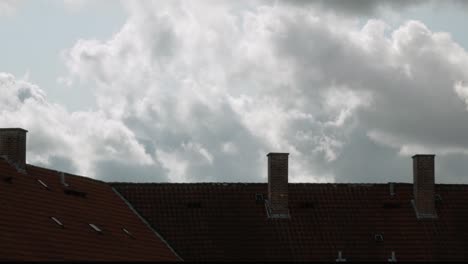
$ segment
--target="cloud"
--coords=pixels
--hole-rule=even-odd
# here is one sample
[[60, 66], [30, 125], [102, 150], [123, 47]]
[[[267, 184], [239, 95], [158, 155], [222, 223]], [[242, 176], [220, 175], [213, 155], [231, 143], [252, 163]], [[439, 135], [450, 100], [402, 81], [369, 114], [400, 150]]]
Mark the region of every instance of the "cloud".
[[434, 7], [435, 8], [444, 8], [450, 6], [457, 8], [468, 8], [468, 2], [464, 0], [447, 0], [443, 1], [429, 0], [407, 0], [403, 1], [387, 0], [382, 0], [378, 1], [372, 0], [355, 0], [351, 1], [333, 0], [286, 0], [277, 2], [282, 3], [286, 3], [301, 7], [301, 8], [308, 7], [316, 9], [320, 9], [326, 12], [333, 12], [340, 15], [355, 16], [367, 16], [372, 17], [379, 16], [383, 14], [388, 14], [395, 13], [425, 5]]
[[[63, 5], [66, 9], [68, 11], [79, 11], [83, 9], [85, 7], [91, 4], [97, 4], [92, 2], [94, 1], [84, 0], [63, 0]], [[111, 4], [115, 4], [116, 1], [111, 1]], [[100, 3], [104, 2], [106, 0], [101, 0]]]
[[374, 1], [372, 0], [356, 0], [352, 1], [330, 0], [289, 0], [285, 1], [294, 5], [305, 6], [312, 6], [316, 8], [320, 8], [324, 9], [328, 11], [332, 11], [343, 14], [362, 15], [367, 15], [374, 14], [380, 12], [384, 10], [392, 10], [396, 11], [425, 3], [429, 3], [428, 1], [418, 0], [397, 1], [389, 0]]
[[96, 164], [102, 161], [112, 160], [124, 164], [134, 164], [144, 166], [155, 164], [152, 157], [145, 152], [144, 148], [136, 139], [134, 134], [121, 121], [108, 118], [102, 111], [92, 112], [79, 111], [75, 112], [69, 112], [62, 106], [48, 102], [45, 93], [37, 86], [26, 81], [16, 79], [12, 74], [0, 73], [0, 91], [3, 96], [0, 99], [0, 122], [3, 127], [23, 127], [29, 129], [27, 159], [29, 163], [42, 165], [73, 172], [79, 173], [93, 177], [97, 177], [95, 168]]
[[5, 15], [10, 15], [14, 14], [17, 8], [22, 2], [22, 0], [0, 0], [0, 16]]
[[[79, 81], [92, 83], [98, 85], [97, 98], [99, 107], [109, 115], [124, 122], [143, 140], [155, 150], [155, 158], [168, 170], [171, 179], [181, 181], [233, 180], [252, 181], [263, 180], [265, 154], [270, 151], [284, 150], [305, 158], [297, 158], [298, 164], [291, 166], [298, 173], [293, 179], [309, 175], [309, 180], [319, 180], [314, 175], [322, 175], [320, 166], [313, 166], [326, 154], [325, 160], [334, 160], [341, 145], [340, 138], [344, 132], [343, 127], [356, 109], [365, 104], [357, 94], [344, 87], [335, 87], [332, 91], [324, 90], [312, 104], [307, 104], [309, 94], [302, 103], [289, 94], [296, 77], [282, 57], [278, 58], [272, 40], [278, 33], [269, 31], [275, 15], [271, 13], [259, 14], [238, 13], [233, 5], [194, 5], [186, 3], [170, 3], [160, 6], [152, 2], [144, 2], [148, 5], [129, 4], [128, 9], [133, 10], [127, 22], [113, 38], [106, 41], [81, 40], [63, 55], [70, 72]], [[353, 100], [341, 103], [333, 100], [332, 96], [344, 96]], [[315, 117], [311, 107], [321, 111]], [[318, 102], [322, 99], [326, 102], [322, 105]], [[226, 147], [226, 142], [235, 147]], [[227, 171], [226, 164], [232, 164]]]
[[[362, 28], [353, 20], [311, 9], [305, 10], [293, 5], [267, 5], [241, 10], [230, 4], [216, 5], [194, 5], [183, 2], [172, 2], [162, 5], [145, 2], [128, 4], [130, 16], [127, 22], [113, 38], [106, 41], [81, 40], [64, 55], [72, 77], [98, 85], [98, 105], [102, 111], [125, 124], [155, 150], [154, 156], [168, 172], [169, 178], [176, 181], [241, 180], [260, 180], [264, 178], [264, 154], [270, 151], [286, 151], [291, 153], [291, 181], [332, 181], [337, 170], [333, 166], [341, 160], [340, 155], [352, 140], [350, 136], [358, 126], [368, 131], [368, 140], [396, 149], [400, 155], [409, 155], [416, 151], [436, 151], [442, 153], [465, 153], [468, 146], [464, 133], [453, 132], [451, 128], [456, 127], [462, 131], [468, 129], [457, 121], [468, 117], [452, 87], [467, 77], [463, 70], [467, 62], [466, 52], [445, 33], [433, 33], [421, 22], [411, 21], [393, 30], [381, 20], [369, 20]], [[232, 156], [232, 149], [226, 142], [235, 147], [236, 155]], [[465, 93], [458, 87], [458, 94]], [[227, 163], [233, 164], [226, 170]]]
[[[290, 177], [292, 182], [359, 181], [394, 181], [411, 172], [398, 165], [415, 152], [435, 152], [444, 163], [450, 155], [464, 156], [468, 151], [467, 81], [468, 54], [447, 33], [433, 32], [420, 22], [411, 20], [393, 29], [382, 20], [372, 19], [362, 24], [352, 17], [340, 16], [335, 12], [311, 5], [310, 9], [290, 2], [237, 1], [192, 3], [185, 1], [124, 1], [129, 17], [118, 33], [107, 40], [82, 39], [61, 54], [70, 74], [58, 78], [71, 86], [78, 81], [95, 87], [97, 110], [70, 112], [61, 106], [49, 103], [45, 94], [37, 86], [4, 73], [0, 79], [0, 88], [7, 96], [1, 98], [0, 123], [25, 127], [30, 130], [30, 161], [45, 164], [58, 164], [98, 178], [134, 181], [222, 181], [257, 182], [266, 180], [266, 153], [275, 151], [290, 152]], [[452, 172], [440, 181], [455, 181], [456, 172]]]

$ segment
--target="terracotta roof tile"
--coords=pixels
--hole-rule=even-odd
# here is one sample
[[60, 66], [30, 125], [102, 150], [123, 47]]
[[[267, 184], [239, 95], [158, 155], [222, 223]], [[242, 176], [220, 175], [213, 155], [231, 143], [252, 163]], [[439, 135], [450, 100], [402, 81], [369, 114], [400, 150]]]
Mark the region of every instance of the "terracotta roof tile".
[[[435, 204], [439, 218], [434, 220], [417, 220], [411, 202], [413, 184], [395, 183], [395, 196], [390, 196], [389, 184], [289, 184], [289, 195], [290, 219], [267, 219], [264, 204], [256, 202], [255, 194], [260, 193], [267, 197], [267, 184], [214, 184], [210, 183], [190, 184], [145, 184], [113, 183], [114, 187], [131, 202], [135, 209], [152, 224], [184, 260], [192, 261], [221, 260], [282, 260], [305, 261], [335, 261], [338, 255], [338, 251], [342, 251], [342, 257], [350, 261], [387, 261], [393, 250], [398, 261], [431, 260], [468, 260], [468, 185], [454, 185], [436, 184], [436, 192], [443, 199]], [[383, 241], [375, 241], [375, 234], [383, 235]]]
[[[86, 193], [86, 197], [71, 195], [64, 193], [67, 188], [61, 184], [59, 174], [55, 171], [27, 165], [26, 169], [27, 174], [20, 174], [10, 165], [0, 158], [0, 259], [5, 260], [165, 260], [169, 261], [178, 259], [170, 249], [142, 222], [106, 183], [79, 176], [66, 175], [66, 182], [70, 185], [69, 189]], [[96, 224], [102, 230], [102, 234], [93, 230], [88, 224]], [[129, 237], [121, 228], [126, 228], [133, 234], [134, 238]], [[51, 217], [57, 218], [65, 227], [61, 228]], [[49, 188], [44, 188], [37, 180], [43, 181]], [[10, 182], [4, 180], [8, 177], [12, 177]]]

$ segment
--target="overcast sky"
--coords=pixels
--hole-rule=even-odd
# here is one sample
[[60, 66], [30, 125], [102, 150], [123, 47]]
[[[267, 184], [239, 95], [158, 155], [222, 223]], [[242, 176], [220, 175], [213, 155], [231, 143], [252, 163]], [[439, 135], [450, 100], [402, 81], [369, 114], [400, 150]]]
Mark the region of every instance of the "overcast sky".
[[266, 182], [267, 152], [289, 152], [289, 173], [291, 182], [412, 182], [411, 155], [436, 153], [436, 183], [468, 183], [468, 2], [460, 0], [445, 1], [297, 0], [271, 1], [144, 1], [38, 0], [30, 1], [0, 0], [0, 127], [21, 127], [28, 130], [28, 163], [109, 181], [170, 182]]

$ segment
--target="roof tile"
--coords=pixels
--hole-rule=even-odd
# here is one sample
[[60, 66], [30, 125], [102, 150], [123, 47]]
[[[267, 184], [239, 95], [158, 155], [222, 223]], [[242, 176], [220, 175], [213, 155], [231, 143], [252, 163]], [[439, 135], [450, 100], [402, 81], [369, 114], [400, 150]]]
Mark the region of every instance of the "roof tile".
[[[348, 261], [387, 261], [394, 250], [398, 261], [431, 260], [468, 260], [468, 185], [454, 185], [436, 184], [436, 191], [443, 199], [435, 205], [439, 219], [418, 220], [410, 202], [412, 198], [412, 184], [395, 183], [395, 195], [391, 197], [388, 184], [289, 184], [289, 193], [290, 219], [267, 219], [264, 204], [258, 204], [255, 199], [255, 193], [267, 193], [267, 184], [220, 184], [204, 183], [182, 184], [147, 184], [113, 183], [114, 187], [131, 202], [135, 209], [152, 224], [185, 261], [201, 261], [229, 260], [233, 261], [258, 260], [335, 261], [339, 250]], [[187, 203], [199, 202], [202, 206], [198, 208], [187, 208]], [[375, 241], [375, 234], [383, 234], [384, 240], [380, 242]], [[390, 202], [398, 205], [390, 208], [383, 205]], [[305, 208], [304, 203], [311, 205]]]
[[[82, 191], [87, 193], [86, 198], [63, 193], [66, 187], [61, 184], [59, 174], [55, 171], [28, 165], [26, 168], [27, 174], [20, 174], [6, 162], [0, 159], [0, 178], [12, 177], [11, 184], [0, 180], [0, 234], [0, 259], [7, 260], [155, 260], [179, 260], [174, 254], [128, 207], [113, 191], [111, 186], [103, 182], [79, 176], [66, 174], [66, 180], [74, 190]], [[90, 223], [96, 224], [104, 231], [101, 236], [89, 227]], [[123, 226], [131, 231], [136, 239], [132, 239], [122, 231]], [[50, 218], [55, 217], [65, 225], [63, 229]], [[35, 180], [40, 180], [49, 186], [49, 191]]]

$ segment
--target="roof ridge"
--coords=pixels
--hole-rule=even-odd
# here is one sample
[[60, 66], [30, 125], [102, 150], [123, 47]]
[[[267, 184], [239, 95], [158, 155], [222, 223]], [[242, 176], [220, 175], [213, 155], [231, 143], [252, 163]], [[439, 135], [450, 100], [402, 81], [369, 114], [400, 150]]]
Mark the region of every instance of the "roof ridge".
[[[269, 184], [266, 182], [206, 182], [188, 182], [184, 183], [178, 182], [104, 182], [111, 185], [226, 185], [224, 186], [231, 185], [262, 185]], [[407, 182], [398, 182], [376, 183], [294, 183], [287, 183], [290, 185], [325, 185], [356, 186], [373, 186], [375, 185], [382, 186], [390, 184], [390, 183], [400, 185], [413, 185], [413, 183]], [[468, 186], [468, 184], [459, 183], [461, 184], [453, 183], [436, 183], [435, 186]]]
[[61, 173], [63, 173], [67, 176], [75, 177], [90, 181], [105, 184], [107, 185], [110, 184], [104, 181], [85, 176], [79, 175], [74, 174], [58, 170], [51, 169], [38, 166], [30, 164], [26, 164], [26, 167], [33, 167], [37, 169], [43, 170], [54, 173], [57, 173], [57, 175]]

